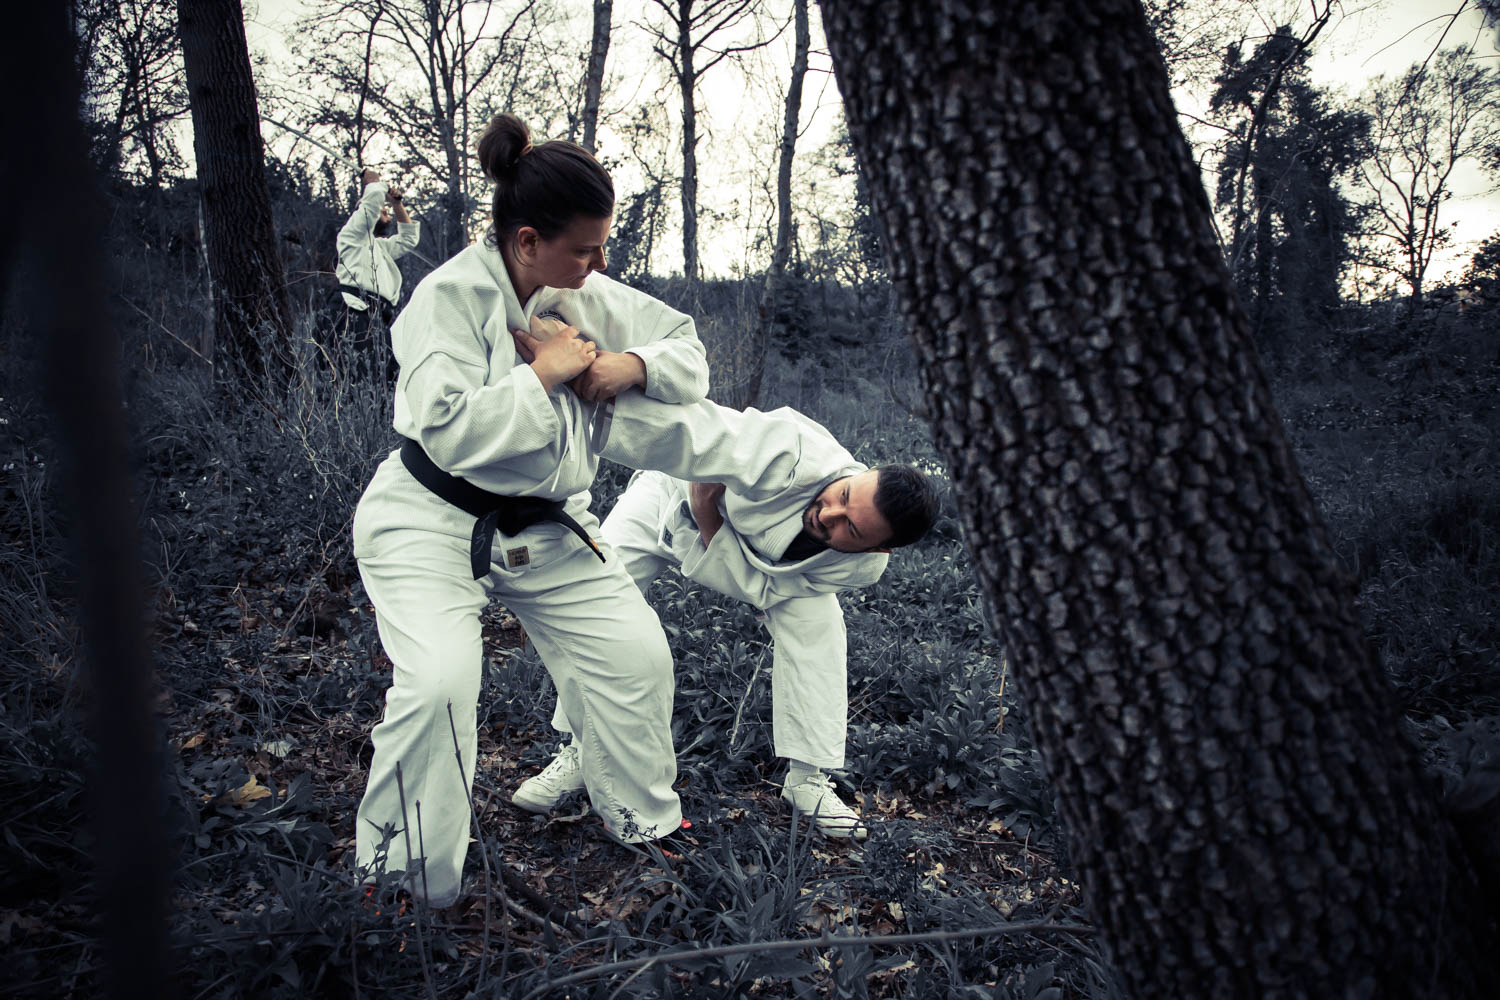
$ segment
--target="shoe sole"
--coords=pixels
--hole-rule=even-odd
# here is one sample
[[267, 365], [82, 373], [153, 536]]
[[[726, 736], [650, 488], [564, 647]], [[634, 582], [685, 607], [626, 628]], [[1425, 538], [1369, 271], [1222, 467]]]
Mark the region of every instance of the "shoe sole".
[[[797, 808], [799, 814], [810, 821], [814, 830], [827, 838], [841, 840], [853, 839], [862, 841], [868, 838], [868, 827], [863, 821], [855, 820], [852, 824], [833, 826], [827, 826], [811, 813]], [[795, 808], [794, 801], [782, 794], [782, 801]]]
[[536, 800], [524, 797], [518, 792], [511, 799], [513, 804], [526, 811], [537, 814], [550, 814], [556, 803], [545, 800]]
[[524, 787], [517, 790], [511, 798], [512, 803], [522, 809], [537, 814], [546, 814], [554, 811], [560, 801], [573, 790], [566, 791], [552, 798], [545, 798], [531, 795]]

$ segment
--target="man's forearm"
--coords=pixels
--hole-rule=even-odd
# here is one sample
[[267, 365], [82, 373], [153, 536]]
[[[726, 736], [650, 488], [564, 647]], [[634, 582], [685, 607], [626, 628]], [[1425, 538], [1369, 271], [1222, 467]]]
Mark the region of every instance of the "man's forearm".
[[708, 499], [695, 496], [690, 501], [690, 509], [704, 545], [708, 546], [724, 523], [724, 519], [718, 508], [716, 499]]

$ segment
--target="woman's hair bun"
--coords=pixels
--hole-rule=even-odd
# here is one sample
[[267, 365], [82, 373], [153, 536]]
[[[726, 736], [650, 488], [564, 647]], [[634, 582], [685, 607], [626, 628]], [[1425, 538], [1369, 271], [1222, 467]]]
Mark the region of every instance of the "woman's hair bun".
[[610, 216], [614, 208], [614, 189], [609, 175], [588, 150], [568, 140], [550, 140], [533, 147], [528, 127], [512, 114], [497, 114], [489, 123], [479, 140], [477, 149], [479, 164], [493, 185], [491, 246], [511, 237], [522, 226], [532, 227], [545, 239], [553, 239], [581, 215], [599, 220]]
[[529, 128], [517, 117], [508, 113], [500, 113], [493, 118], [478, 141], [478, 157], [486, 175], [491, 181], [499, 182], [511, 176], [523, 152], [530, 143]]

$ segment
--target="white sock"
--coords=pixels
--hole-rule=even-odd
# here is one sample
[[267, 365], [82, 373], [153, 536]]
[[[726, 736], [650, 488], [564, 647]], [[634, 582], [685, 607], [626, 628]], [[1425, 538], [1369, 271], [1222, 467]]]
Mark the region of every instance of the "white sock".
[[822, 774], [822, 769], [795, 759], [788, 758], [789, 764], [788, 772], [784, 781], [784, 786], [792, 786], [812, 776]]

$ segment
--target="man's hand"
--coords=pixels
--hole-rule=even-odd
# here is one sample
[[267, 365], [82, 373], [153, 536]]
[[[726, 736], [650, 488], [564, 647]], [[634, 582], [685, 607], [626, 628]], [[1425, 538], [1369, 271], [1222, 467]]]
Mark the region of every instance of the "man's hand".
[[378, 172], [371, 168], [365, 167], [362, 173], [362, 185], [367, 186], [372, 183], [378, 182], [382, 177]]
[[646, 368], [643, 360], [637, 354], [598, 351], [593, 364], [573, 379], [569, 385], [581, 399], [595, 401], [613, 398], [621, 392], [633, 387], [644, 387], [646, 383]]
[[545, 388], [549, 393], [590, 366], [595, 360], [597, 349], [593, 342], [582, 338], [578, 330], [554, 320], [535, 317], [530, 320], [531, 331], [511, 330], [517, 351], [530, 365]]
[[724, 523], [723, 517], [718, 508], [718, 503], [725, 491], [725, 484], [715, 482], [696, 482], [689, 485], [689, 502], [692, 515], [698, 526], [701, 539], [706, 547], [710, 544], [714, 536]]
[[388, 186], [386, 195], [387, 201], [394, 205], [402, 202], [403, 197], [403, 193], [401, 189], [394, 185]]

